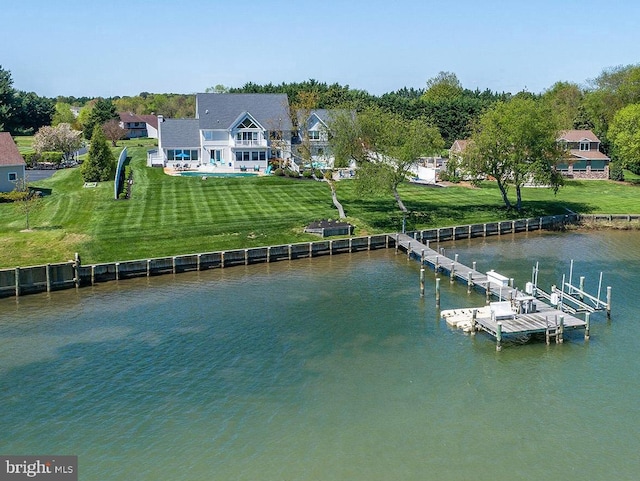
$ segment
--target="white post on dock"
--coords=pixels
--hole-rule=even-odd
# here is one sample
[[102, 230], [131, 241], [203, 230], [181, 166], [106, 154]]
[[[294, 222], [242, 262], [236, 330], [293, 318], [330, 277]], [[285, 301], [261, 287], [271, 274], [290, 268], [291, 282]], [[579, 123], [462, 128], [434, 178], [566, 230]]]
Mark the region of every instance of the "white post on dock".
[[487, 280], [485, 289], [486, 295], [486, 302], [487, 306], [490, 302], [491, 294], [491, 285], [489, 280]]
[[399, 253], [398, 252], [399, 246], [399, 234], [396, 234], [395, 237], [395, 254]]
[[440, 278], [436, 278], [435, 299], [436, 297], [436, 306], [440, 307]]
[[469, 295], [471, 292], [473, 283], [472, 276], [472, 271], [469, 271], [468, 273], [467, 286], [468, 287], [467, 292]]
[[420, 273], [420, 297], [424, 297], [425, 291], [425, 271], [424, 266], [421, 266]]
[[455, 254], [454, 259], [454, 260], [457, 264], [458, 260], [458, 254]]
[[421, 266], [424, 266], [425, 260], [425, 251], [423, 248], [421, 251]]
[[435, 256], [434, 265], [434, 271], [436, 275], [437, 276], [439, 269], [439, 259], [438, 255]]
[[586, 313], [585, 314], [585, 324], [586, 322], [585, 331], [585, 341], [588, 341], [590, 338], [590, 313], [588, 312]]
[[476, 268], [476, 261], [473, 261], [472, 263], [472, 267], [473, 271], [474, 271], [478, 270]]
[[455, 281], [455, 264], [456, 263], [452, 262], [450, 272], [450, 282], [452, 285]]
[[407, 247], [407, 259], [410, 259], [411, 255], [411, 242], [408, 242]]
[[497, 324], [496, 341], [497, 342], [496, 347], [496, 351], [501, 351], [502, 345], [501, 347], [502, 337], [502, 322], [498, 322]]
[[610, 319], [611, 315], [611, 287], [609, 286], [607, 286], [607, 303], [606, 308], [607, 318]]
[[584, 284], [585, 278], [584, 276], [580, 276], [579, 281], [579, 287], [580, 291], [579, 298], [582, 302], [584, 299]]

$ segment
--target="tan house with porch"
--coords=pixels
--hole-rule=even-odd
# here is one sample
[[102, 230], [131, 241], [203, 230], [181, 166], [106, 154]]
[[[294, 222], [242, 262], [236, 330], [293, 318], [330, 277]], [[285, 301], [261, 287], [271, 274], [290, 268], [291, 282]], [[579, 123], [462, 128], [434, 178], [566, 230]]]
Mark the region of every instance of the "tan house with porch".
[[566, 148], [567, 154], [564, 161], [556, 165], [557, 170], [567, 177], [577, 179], [608, 179], [610, 158], [600, 151], [600, 139], [590, 130], [566, 130], [559, 133], [558, 142]]

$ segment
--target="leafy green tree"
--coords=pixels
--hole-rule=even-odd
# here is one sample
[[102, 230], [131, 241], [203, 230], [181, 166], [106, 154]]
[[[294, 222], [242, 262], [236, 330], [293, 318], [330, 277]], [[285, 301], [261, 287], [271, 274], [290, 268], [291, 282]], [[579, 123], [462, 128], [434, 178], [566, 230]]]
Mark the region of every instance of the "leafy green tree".
[[15, 135], [31, 135], [41, 127], [45, 125], [50, 125], [54, 110], [54, 101], [48, 98], [42, 97], [32, 92], [17, 91], [14, 97], [13, 115], [6, 128]]
[[559, 81], [543, 93], [541, 99], [556, 116], [559, 128], [567, 130], [577, 128], [581, 128], [581, 108], [584, 98], [584, 94], [580, 87], [574, 83]]
[[110, 99], [98, 98], [91, 109], [87, 119], [83, 125], [84, 134], [86, 139], [91, 139], [96, 125], [100, 126], [112, 119], [118, 119], [119, 117], [114, 104]]
[[593, 124], [595, 133], [600, 137], [606, 149], [610, 143], [607, 136], [610, 123], [618, 110], [630, 104], [640, 103], [640, 65], [634, 65], [620, 66], [606, 69], [595, 79], [590, 81], [591, 90], [587, 92], [584, 101], [584, 107], [590, 120]]
[[72, 125], [76, 120], [75, 116], [71, 110], [71, 105], [67, 103], [61, 102], [57, 102], [55, 105], [55, 111], [53, 115], [52, 122], [52, 126], [56, 126], [60, 124], [65, 123]]
[[330, 128], [332, 135], [330, 143], [337, 161], [342, 164], [353, 160], [357, 162], [356, 179], [360, 193], [388, 192], [392, 193], [400, 210], [408, 212], [398, 192], [398, 186], [405, 181], [411, 169], [420, 157], [437, 153], [443, 148], [444, 142], [438, 130], [426, 120], [421, 118], [410, 120], [403, 119], [400, 115], [386, 112], [378, 108], [371, 108], [356, 116], [346, 113], [339, 114], [331, 123]]
[[549, 185], [556, 189], [562, 184], [562, 178], [553, 167], [563, 158], [564, 152], [556, 141], [558, 129], [554, 116], [543, 103], [529, 98], [517, 97], [507, 102], [499, 102], [482, 115], [471, 138], [470, 144], [463, 154], [461, 167], [473, 176], [492, 176], [496, 181], [505, 205], [509, 209], [514, 208], [508, 196], [508, 189], [511, 184], [516, 190], [516, 210], [522, 210], [522, 185], [529, 182], [541, 185]]
[[640, 103], [628, 105], [617, 112], [614, 117], [609, 128], [608, 137], [613, 146], [613, 154], [616, 160], [621, 162], [623, 166], [636, 174], [640, 174]]
[[102, 127], [98, 124], [94, 128], [90, 147], [87, 158], [83, 163], [81, 167], [81, 174], [85, 182], [93, 182], [113, 180], [115, 173], [115, 158], [106, 140]]
[[13, 87], [13, 82], [10, 71], [3, 69], [0, 64], [0, 131], [5, 130], [6, 126], [10, 124], [15, 102], [15, 90]]
[[427, 81], [427, 88], [423, 96], [423, 100], [432, 102], [436, 101], [449, 100], [460, 96], [463, 92], [463, 88], [455, 73], [443, 71], [440, 71], [437, 76], [432, 78]]

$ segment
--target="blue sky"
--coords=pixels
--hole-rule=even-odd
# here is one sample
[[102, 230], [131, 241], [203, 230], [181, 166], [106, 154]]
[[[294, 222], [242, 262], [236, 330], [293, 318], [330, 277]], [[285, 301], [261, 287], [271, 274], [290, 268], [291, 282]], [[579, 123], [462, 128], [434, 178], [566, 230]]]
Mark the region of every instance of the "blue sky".
[[464, 88], [513, 92], [524, 90], [541, 92], [560, 80], [584, 84], [608, 67], [640, 63], [640, 3], [636, 0], [599, 0], [459, 1], [299, 0], [243, 0], [159, 0], [147, 2], [116, 0], [101, 2], [90, 0], [23, 0], [2, 5], [3, 29], [0, 33], [0, 65], [11, 72], [15, 88], [53, 97], [58, 95], [93, 96], [136, 95], [143, 91], [158, 93], [195, 93], [217, 84], [238, 87], [249, 81], [262, 84], [300, 81], [311, 79], [350, 86], [378, 95], [405, 87], [420, 88], [440, 71], [455, 72]]

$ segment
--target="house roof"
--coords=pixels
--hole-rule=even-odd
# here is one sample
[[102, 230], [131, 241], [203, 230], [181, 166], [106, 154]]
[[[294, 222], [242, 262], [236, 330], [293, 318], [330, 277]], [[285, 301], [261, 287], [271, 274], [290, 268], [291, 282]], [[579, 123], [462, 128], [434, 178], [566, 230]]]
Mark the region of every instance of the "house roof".
[[200, 148], [199, 127], [199, 123], [198, 119], [165, 119], [160, 125], [160, 131], [162, 148]]
[[585, 151], [577, 149], [570, 149], [571, 156], [581, 160], [602, 160], [609, 161], [610, 159], [609, 157], [600, 151], [594, 150]]
[[279, 130], [290, 131], [292, 127], [289, 111], [288, 99], [286, 94], [226, 94], [202, 93], [196, 95], [196, 115], [199, 121], [199, 129], [228, 130], [232, 128], [239, 115], [245, 112], [250, 113], [266, 130]]
[[0, 132], [0, 166], [16, 166], [25, 165], [25, 162], [9, 132]]
[[450, 151], [455, 152], [464, 152], [466, 149], [470, 141], [468, 139], [462, 140], [464, 139], [457, 139], [459, 140], [455, 140], [450, 149]]
[[591, 130], [581, 129], [576, 130], [565, 130], [560, 132], [557, 140], [564, 140], [568, 142], [579, 142], [585, 140], [592, 142], [600, 142], [600, 140]]
[[157, 116], [153, 115], [142, 115], [134, 114], [130, 112], [119, 113], [121, 123], [122, 122], [130, 123], [135, 122], [142, 122], [146, 123], [150, 125], [156, 129], [158, 128], [158, 120]]

